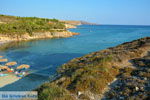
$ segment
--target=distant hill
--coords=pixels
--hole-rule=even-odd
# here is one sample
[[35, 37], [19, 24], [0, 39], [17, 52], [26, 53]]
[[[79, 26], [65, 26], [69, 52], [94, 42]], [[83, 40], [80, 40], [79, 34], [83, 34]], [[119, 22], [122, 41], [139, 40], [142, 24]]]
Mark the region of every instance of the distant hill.
[[60, 22], [62, 22], [67, 23], [65, 24], [76, 25], [81, 25], [81, 22], [79, 21], [68, 20], [64, 20]]
[[74, 25], [100, 25], [98, 24], [89, 22], [83, 21], [75, 21], [71, 20], [67, 20], [65, 21], [61, 21], [64, 22], [67, 24]]
[[84, 25], [98, 25], [100, 24], [88, 22], [84, 21], [80, 21], [81, 24]]

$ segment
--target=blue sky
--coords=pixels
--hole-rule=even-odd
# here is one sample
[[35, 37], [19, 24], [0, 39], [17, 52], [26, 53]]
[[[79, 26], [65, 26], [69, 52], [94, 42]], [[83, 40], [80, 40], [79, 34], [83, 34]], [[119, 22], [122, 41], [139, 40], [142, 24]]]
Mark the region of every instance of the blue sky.
[[101, 24], [112, 24], [131, 25], [150, 25], [150, 0], [1, 0], [0, 3], [0, 14], [14, 15], [21, 16], [34, 16], [38, 17], [55, 18], [65, 20], [81, 20], [98, 23]]

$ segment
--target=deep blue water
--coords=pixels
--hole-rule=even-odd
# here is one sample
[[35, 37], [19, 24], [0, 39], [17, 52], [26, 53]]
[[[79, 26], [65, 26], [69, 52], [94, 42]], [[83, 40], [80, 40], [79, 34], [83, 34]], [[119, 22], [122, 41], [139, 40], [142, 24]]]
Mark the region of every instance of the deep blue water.
[[[113, 25], [92, 25], [94, 26], [88, 25], [80, 25], [82, 26], [78, 26], [78, 28], [74, 29], [70, 29], [70, 31], [77, 32], [81, 34], [79, 35], [67, 38], [53, 39], [39, 40], [27, 42], [21, 42], [13, 45], [15, 46], [8, 49], [9, 50], [1, 51], [0, 54], [5, 56], [6, 57], [11, 61], [16, 61], [20, 64], [27, 64], [31, 65], [31, 70], [35, 71], [36, 75], [34, 73], [34, 77], [37, 76], [38, 75], [35, 80], [31, 82], [32, 78], [33, 80], [33, 75], [27, 77], [30, 84], [33, 83], [34, 85], [27, 86], [24, 88], [12, 89], [9, 88], [15, 85], [22, 83], [21, 79], [17, 84], [17, 82], [0, 89], [1, 90], [23, 90], [28, 89], [26, 90], [32, 89], [36, 87], [40, 84], [47, 80], [46, 76], [53, 75], [55, 74], [57, 67], [63, 64], [76, 57], [79, 57], [89, 53], [92, 52], [108, 48], [108, 47], [112, 47], [122, 43], [137, 39], [148, 36], [150, 36], [150, 26], [133, 26]], [[40, 75], [44, 75], [45, 78], [41, 78], [39, 77], [44, 77]]]

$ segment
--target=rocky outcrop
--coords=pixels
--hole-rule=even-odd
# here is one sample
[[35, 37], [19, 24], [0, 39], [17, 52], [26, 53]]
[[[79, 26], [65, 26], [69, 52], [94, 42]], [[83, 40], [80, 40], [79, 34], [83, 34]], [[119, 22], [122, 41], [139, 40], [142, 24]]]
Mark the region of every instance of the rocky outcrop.
[[20, 36], [16, 35], [10, 35], [12, 36], [6, 35], [0, 35], [0, 42], [2, 43], [14, 41], [29, 40], [37, 39], [52, 38], [63, 38], [70, 37], [74, 35], [78, 35], [80, 33], [76, 33], [68, 31], [63, 31], [65, 32], [35, 32], [31, 34], [33, 35], [30, 35], [27, 33]]
[[65, 25], [67, 29], [73, 28], [77, 28], [76, 25], [66, 24]]

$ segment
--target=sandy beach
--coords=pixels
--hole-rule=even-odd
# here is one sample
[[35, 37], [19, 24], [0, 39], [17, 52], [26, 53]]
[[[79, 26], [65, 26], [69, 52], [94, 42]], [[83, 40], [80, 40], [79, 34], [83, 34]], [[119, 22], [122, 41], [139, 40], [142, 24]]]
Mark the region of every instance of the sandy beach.
[[3, 86], [16, 82], [14, 81], [18, 81], [20, 78], [14, 75], [10, 74], [6, 76], [0, 77], [0, 88], [5, 87]]
[[[8, 74], [7, 76], [0, 77], [0, 88], [1, 88], [9, 84], [14, 83], [14, 82], [19, 80], [20, 78], [12, 74]], [[10, 41], [6, 41], [0, 40], [0, 46], [6, 43], [12, 42]]]

